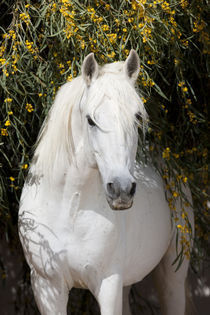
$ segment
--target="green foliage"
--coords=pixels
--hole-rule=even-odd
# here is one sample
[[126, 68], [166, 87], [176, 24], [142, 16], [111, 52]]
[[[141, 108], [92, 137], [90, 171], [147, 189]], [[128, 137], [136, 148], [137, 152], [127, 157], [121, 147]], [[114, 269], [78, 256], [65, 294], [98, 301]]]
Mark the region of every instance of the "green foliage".
[[[209, 39], [207, 28], [207, 1], [193, 0], [148, 1], [144, 0], [104, 1], [100, 0], [84, 1], [71, 0], [53, 1], [28, 1], [4, 1], [4, 13], [1, 18], [0, 71], [0, 120], [1, 124], [0, 157], [0, 226], [2, 238], [6, 236], [11, 244], [16, 244], [17, 240], [16, 226], [19, 197], [33, 151], [33, 146], [42, 123], [53, 101], [56, 91], [63, 83], [79, 74], [82, 61], [89, 52], [94, 52], [97, 60], [101, 64], [126, 58], [131, 48], [136, 49], [141, 59], [141, 65], [138, 85], [150, 118], [150, 127], [147, 137], [149, 152], [143, 152], [153, 158], [154, 163], [160, 154], [165, 161], [165, 166], [159, 170], [166, 182], [166, 188], [170, 194], [169, 203], [175, 222], [177, 218], [174, 202], [177, 198], [182, 198], [183, 206], [182, 218], [185, 218], [185, 210], [189, 206], [182, 193], [181, 184], [189, 184], [193, 194], [196, 225], [194, 264], [196, 268], [199, 259], [209, 258], [207, 242], [209, 233], [209, 216], [207, 204], [208, 163], [207, 102], [207, 67]], [[181, 236], [182, 254], [189, 256], [189, 246], [186, 235], [190, 233], [190, 228], [186, 218], [184, 226], [177, 225]]]

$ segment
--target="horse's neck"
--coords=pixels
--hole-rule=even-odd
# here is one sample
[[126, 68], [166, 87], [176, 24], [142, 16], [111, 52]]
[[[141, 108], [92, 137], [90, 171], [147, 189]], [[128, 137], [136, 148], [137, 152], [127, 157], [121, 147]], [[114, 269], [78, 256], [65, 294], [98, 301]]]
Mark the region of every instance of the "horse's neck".
[[[37, 188], [41, 187], [40, 188], [40, 192], [44, 199], [47, 194], [51, 200], [56, 200], [56, 199], [64, 204], [69, 204], [70, 200], [75, 193], [80, 194], [80, 197], [83, 192], [87, 191], [86, 187], [95, 185], [95, 189], [100, 186], [102, 187], [102, 184], [99, 185], [99, 173], [97, 169], [92, 168], [89, 162], [89, 158], [83, 142], [82, 142], [75, 147], [75, 156], [72, 163], [69, 162], [67, 156], [61, 160], [57, 159], [56, 165], [53, 166], [52, 174], [44, 170], [39, 170], [36, 165], [36, 164], [32, 166], [31, 172], [34, 178], [40, 178]], [[29, 182], [29, 186], [33, 183]], [[97, 185], [94, 184], [97, 182]]]
[[68, 168], [65, 178], [65, 179], [60, 188], [60, 190], [62, 194], [62, 198], [64, 201], [69, 199], [70, 198], [76, 193], [80, 195], [81, 198], [83, 194], [90, 189], [90, 186], [94, 187], [95, 190], [97, 186], [98, 183], [99, 185], [99, 174], [98, 170], [87, 167], [80, 168], [75, 165], [73, 165]]
[[73, 165], [66, 164], [57, 169], [57, 173], [53, 179], [47, 177], [44, 173], [40, 174], [36, 172], [35, 164], [32, 168], [21, 199], [24, 200], [24, 208], [30, 209], [30, 210], [33, 215], [41, 216], [44, 223], [52, 227], [65, 225], [65, 223], [69, 226], [69, 221], [73, 223], [80, 209], [87, 209], [87, 205], [86, 200], [90, 201], [92, 197], [94, 204], [98, 203], [98, 194], [97, 190], [100, 191], [100, 196], [102, 191], [102, 187], [99, 176], [98, 170], [89, 168], [89, 167], [78, 168], [76, 164], [71, 164]]

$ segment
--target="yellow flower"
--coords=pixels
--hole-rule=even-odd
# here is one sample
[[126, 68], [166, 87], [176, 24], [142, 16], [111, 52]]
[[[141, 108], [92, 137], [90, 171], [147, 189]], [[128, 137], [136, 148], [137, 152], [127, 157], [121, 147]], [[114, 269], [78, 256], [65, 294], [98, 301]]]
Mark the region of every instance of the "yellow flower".
[[10, 179], [10, 181], [15, 181], [15, 178], [11, 176]]
[[148, 60], [147, 63], [151, 65], [156, 63], [155, 62], [154, 60], [153, 60]]
[[186, 83], [184, 81], [180, 81], [178, 84], [179, 87], [181, 87]]
[[2, 71], [7, 78], [9, 75], [8, 71], [5, 69], [2, 70]]
[[183, 92], [187, 92], [188, 90], [188, 88], [187, 87], [183, 87], [182, 90]]
[[85, 41], [83, 41], [85, 40], [81, 41], [80, 45], [82, 50], [85, 48]]
[[175, 197], [175, 198], [179, 196], [179, 195], [175, 190], [173, 193], [173, 197]]
[[21, 13], [20, 15], [20, 19], [24, 22], [27, 24], [25, 25], [28, 25], [30, 20], [30, 16], [29, 15], [25, 13]]
[[8, 120], [5, 122], [5, 126], [10, 126], [11, 124], [12, 123]]
[[115, 33], [111, 33], [113, 34], [107, 34], [107, 36], [109, 39], [111, 43], [115, 43], [117, 38], [117, 34]]
[[186, 214], [183, 212], [181, 215], [184, 220], [186, 218]]
[[26, 108], [29, 113], [33, 111], [34, 111], [34, 109], [32, 105], [28, 103], [26, 104]]
[[131, 23], [134, 21], [134, 18], [128, 18], [128, 22]]
[[109, 30], [109, 26], [105, 24], [106, 25], [102, 25], [102, 30], [104, 31], [108, 31]]
[[175, 58], [174, 60], [174, 64], [177, 66], [179, 64], [179, 60]]
[[7, 103], [12, 102], [12, 99], [11, 98], [7, 98], [3, 101], [5, 102], [9, 102]]
[[2, 65], [2, 66], [6, 63], [6, 59], [4, 58], [0, 58], [0, 62]]
[[55, 3], [53, 3], [52, 6], [52, 11], [55, 12], [57, 8], [57, 4]]
[[67, 78], [67, 81], [70, 81], [68, 82], [72, 81], [73, 78], [71, 73]]
[[189, 4], [187, 0], [181, 0], [180, 4], [183, 9], [185, 9], [188, 5]]
[[177, 160], [179, 158], [179, 154], [175, 153], [173, 155]]
[[184, 183], [186, 183], [188, 179], [186, 178], [188, 177], [184, 177], [183, 180]]
[[181, 225], [177, 225], [177, 228], [181, 229], [182, 230], [183, 230], [183, 226]]
[[107, 54], [108, 57], [113, 58], [115, 57], [115, 52], [113, 51], [109, 54]]
[[28, 164], [23, 164], [22, 167], [22, 169], [27, 169], [28, 168]]
[[162, 157], [165, 159], [170, 159], [170, 149], [168, 146], [162, 153]]
[[1, 135], [4, 136], [8, 136], [8, 134], [7, 129], [3, 128], [1, 128]]

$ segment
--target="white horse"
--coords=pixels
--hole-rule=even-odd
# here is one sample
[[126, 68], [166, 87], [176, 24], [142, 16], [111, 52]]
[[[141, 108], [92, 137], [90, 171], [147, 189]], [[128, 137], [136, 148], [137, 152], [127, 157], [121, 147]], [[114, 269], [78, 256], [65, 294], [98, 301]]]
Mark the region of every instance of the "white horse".
[[[143, 129], [147, 116], [143, 104], [134, 87], [139, 71], [139, 59], [136, 51], [132, 50], [125, 62], [118, 62], [99, 67], [92, 52], [85, 59], [82, 66], [82, 75], [61, 87], [39, 136], [33, 161], [22, 194], [19, 215], [19, 232], [26, 259], [31, 269], [31, 281], [34, 294], [40, 312], [44, 315], [65, 315], [69, 291], [73, 287], [89, 289], [98, 301], [102, 315], [122, 315], [123, 288], [141, 280], [155, 268], [154, 273], [158, 288], [163, 314], [183, 315], [185, 311], [185, 281], [189, 262], [186, 258], [177, 272], [172, 264], [176, 256], [176, 233], [172, 222], [161, 179], [152, 166], [137, 165], [135, 161], [138, 138], [138, 127]], [[193, 223], [192, 213], [188, 213], [192, 227]]]

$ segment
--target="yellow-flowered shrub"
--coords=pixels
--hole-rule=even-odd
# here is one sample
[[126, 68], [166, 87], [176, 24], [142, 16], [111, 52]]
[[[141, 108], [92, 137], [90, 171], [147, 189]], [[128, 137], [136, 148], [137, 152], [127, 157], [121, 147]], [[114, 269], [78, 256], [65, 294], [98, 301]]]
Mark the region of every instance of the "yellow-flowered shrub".
[[[1, 18], [0, 69], [0, 121], [1, 125], [0, 158], [0, 225], [2, 237], [6, 235], [11, 245], [16, 243], [18, 238], [16, 232], [18, 203], [22, 185], [26, 176], [33, 150], [33, 145], [41, 125], [51, 105], [57, 89], [66, 81], [70, 81], [79, 74], [82, 61], [88, 53], [94, 52], [97, 60], [100, 64], [126, 59], [131, 48], [136, 49], [141, 59], [140, 72], [138, 82], [139, 89], [150, 117], [150, 124], [146, 138], [148, 151], [142, 150], [140, 155], [149, 156], [156, 162], [157, 156], [161, 156], [165, 162], [164, 168], [158, 168], [166, 184], [169, 205], [175, 221], [183, 250], [178, 254], [180, 263], [184, 256], [190, 257], [188, 237], [191, 231], [185, 210], [190, 206], [181, 190], [181, 184], [189, 184], [194, 198], [194, 209], [196, 225], [195, 248], [192, 261], [197, 269], [199, 259], [209, 257], [207, 242], [209, 234], [208, 189], [208, 168], [207, 95], [207, 59], [209, 52], [209, 34], [207, 28], [207, 3], [203, 1], [171, 0], [166, 1], [158, 0], [102, 1], [104, 0], [78, 1], [74, 0], [12, 1], [4, 1], [4, 13]], [[180, 226], [175, 206], [176, 199], [182, 200], [183, 208], [181, 215], [185, 223]]]

